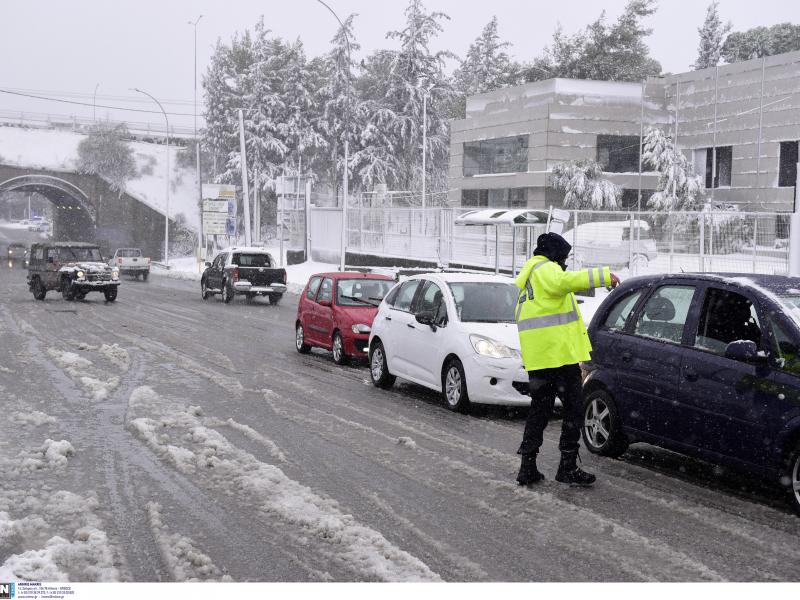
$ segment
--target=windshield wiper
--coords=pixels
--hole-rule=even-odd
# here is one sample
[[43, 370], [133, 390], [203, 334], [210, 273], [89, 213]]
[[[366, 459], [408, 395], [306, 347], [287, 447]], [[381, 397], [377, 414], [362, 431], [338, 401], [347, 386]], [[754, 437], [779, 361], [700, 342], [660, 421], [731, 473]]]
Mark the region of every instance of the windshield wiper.
[[343, 298], [360, 302], [366, 304], [370, 306], [377, 306], [377, 305], [367, 299], [366, 299], [359, 297], [350, 296], [346, 295], [342, 295], [341, 298]]

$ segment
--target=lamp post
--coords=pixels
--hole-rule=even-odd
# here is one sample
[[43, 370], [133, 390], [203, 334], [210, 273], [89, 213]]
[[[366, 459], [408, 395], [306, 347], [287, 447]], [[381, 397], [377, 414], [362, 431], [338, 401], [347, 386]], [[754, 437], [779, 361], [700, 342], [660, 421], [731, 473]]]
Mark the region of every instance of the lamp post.
[[170, 185], [170, 163], [169, 159], [170, 147], [170, 141], [169, 124], [167, 114], [160, 102], [152, 95], [138, 88], [132, 88], [132, 90], [143, 94], [149, 97], [158, 105], [164, 116], [166, 127], [166, 171], [165, 175], [166, 195], [165, 222], [164, 245], [164, 263], [168, 265], [169, 224]]
[[[348, 183], [348, 142], [347, 135], [350, 125], [350, 100], [349, 95], [350, 85], [348, 85], [348, 92], [347, 107], [345, 113], [345, 130], [344, 153], [343, 186], [342, 217], [340, 270], [345, 271], [347, 239], [347, 205]], [[341, 27], [345, 37], [347, 49], [347, 64], [348, 84], [351, 80], [350, 66], [351, 64], [351, 50], [349, 38], [347, 31], [343, 23], [339, 17], [327, 3], [322, 0], [316, 0], [321, 4], [336, 18]]]
[[[201, 253], [204, 246], [203, 242], [202, 205], [202, 183], [200, 153], [200, 143], [197, 132], [197, 25], [204, 15], [200, 14], [194, 22], [188, 20], [187, 24], [194, 26], [194, 67], [193, 71], [194, 81], [194, 98], [193, 121], [193, 130], [196, 149], [196, 169], [198, 200], [198, 208], [200, 212], [200, 230], [198, 233], [198, 261], [204, 258]], [[200, 262], [197, 267], [200, 268]]]

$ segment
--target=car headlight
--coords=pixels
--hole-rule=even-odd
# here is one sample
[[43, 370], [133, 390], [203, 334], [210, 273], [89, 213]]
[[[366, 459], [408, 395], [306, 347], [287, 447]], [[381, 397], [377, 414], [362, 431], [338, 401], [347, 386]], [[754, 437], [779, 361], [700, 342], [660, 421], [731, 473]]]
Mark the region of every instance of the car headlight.
[[113, 268], [115, 269], [112, 269], [111, 274], [112, 280], [114, 280], [118, 279], [119, 275], [119, 271], [117, 268]]
[[85, 273], [82, 271], [77, 271], [76, 275], [77, 279], [81, 280], [85, 278]]
[[520, 352], [490, 338], [474, 334], [470, 334], [470, 341], [476, 353], [493, 358], [514, 358], [521, 359]]
[[358, 334], [360, 333], [365, 334], [371, 332], [371, 326], [364, 324], [354, 324], [351, 328], [354, 333]]

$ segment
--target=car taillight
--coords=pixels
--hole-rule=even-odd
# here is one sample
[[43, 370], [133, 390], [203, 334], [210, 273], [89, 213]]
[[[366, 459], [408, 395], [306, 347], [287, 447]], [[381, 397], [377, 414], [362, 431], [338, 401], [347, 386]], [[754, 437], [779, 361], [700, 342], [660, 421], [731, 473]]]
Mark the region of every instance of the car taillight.
[[233, 273], [232, 276], [233, 282], [237, 282], [239, 279], [239, 269], [240, 268], [236, 267], [233, 269]]
[[149, 266], [151, 262], [151, 257], [150, 259], [148, 256], [147, 261], [148, 266]]
[[283, 276], [283, 283], [286, 284], [287, 284], [287, 274], [285, 270], [284, 269]]
[[118, 264], [122, 264], [123, 260], [120, 256], [117, 260]]

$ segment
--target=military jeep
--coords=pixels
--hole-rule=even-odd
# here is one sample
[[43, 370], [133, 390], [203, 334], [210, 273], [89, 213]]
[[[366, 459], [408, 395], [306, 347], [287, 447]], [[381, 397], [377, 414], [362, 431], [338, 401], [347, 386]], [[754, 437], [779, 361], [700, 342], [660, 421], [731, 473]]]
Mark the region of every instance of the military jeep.
[[44, 242], [31, 245], [27, 280], [29, 288], [36, 300], [44, 300], [48, 291], [60, 291], [65, 301], [82, 300], [88, 292], [99, 291], [104, 293], [106, 301], [113, 302], [117, 296], [117, 289], [120, 283], [118, 270], [107, 265], [103, 260], [98, 245], [84, 242]]

